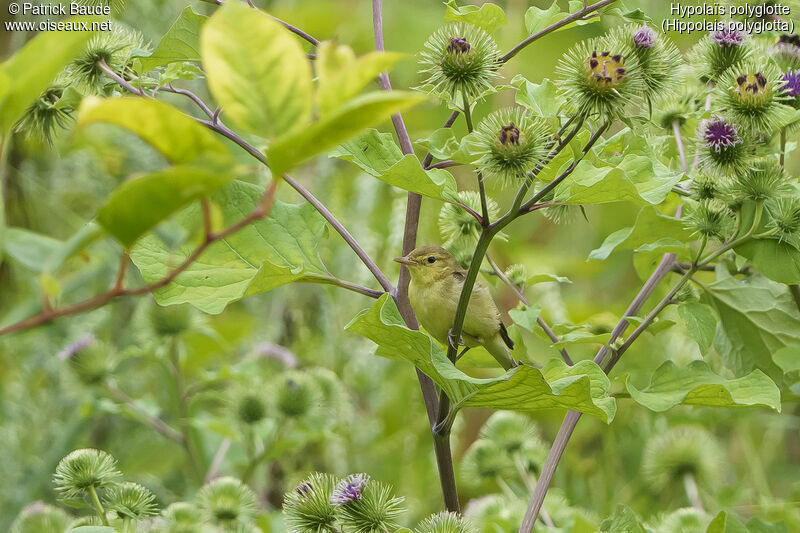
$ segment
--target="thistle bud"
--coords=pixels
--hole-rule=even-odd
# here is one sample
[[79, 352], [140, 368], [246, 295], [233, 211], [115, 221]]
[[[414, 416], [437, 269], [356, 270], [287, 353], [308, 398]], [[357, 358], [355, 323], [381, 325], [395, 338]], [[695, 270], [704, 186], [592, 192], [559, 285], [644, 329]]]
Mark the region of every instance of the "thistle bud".
[[415, 529], [415, 533], [477, 533], [477, 530], [461, 516], [452, 512], [441, 512], [428, 517], [419, 524]]
[[192, 325], [194, 317], [194, 312], [192, 308], [189, 304], [182, 304], [162, 306], [154, 302], [149, 310], [150, 322], [154, 332], [158, 335], [165, 336], [171, 336], [178, 335], [190, 329]]
[[[438, 220], [440, 234], [444, 242], [443, 246], [447, 248], [464, 246], [474, 248], [482, 228], [480, 222], [470, 213], [460, 206], [455, 204], [445, 203], [441, 208]], [[475, 212], [480, 213], [481, 209], [480, 195], [474, 191], [462, 191], [457, 194], [461, 202]], [[496, 220], [499, 210], [497, 203], [492, 198], [487, 198], [487, 208], [490, 220]]]
[[731, 194], [743, 200], [763, 201], [774, 198], [779, 198], [792, 192], [792, 187], [788, 184], [782, 168], [777, 161], [766, 159], [754, 161], [748, 169], [737, 174], [730, 190]]
[[36, 502], [25, 507], [16, 518], [10, 528], [10, 533], [62, 533], [68, 530], [70, 526], [71, 518], [61, 509], [40, 502]]
[[58, 463], [53, 479], [60, 497], [65, 500], [69, 500], [83, 498], [89, 491], [109, 487], [122, 475], [116, 468], [116, 460], [106, 452], [94, 449], [77, 449], [66, 456]]
[[722, 476], [721, 465], [722, 452], [713, 435], [701, 428], [690, 426], [680, 426], [652, 437], [648, 442], [644, 451], [642, 465], [643, 474], [656, 491], [660, 491], [676, 485], [682, 487], [685, 475], [691, 475], [699, 485], [716, 486]]
[[513, 184], [526, 176], [546, 154], [549, 138], [547, 124], [524, 108], [516, 107], [497, 110], [490, 114], [478, 124], [476, 131], [471, 134], [473, 150], [479, 157], [476, 165], [486, 178], [499, 180], [502, 185]]
[[343, 527], [343, 531], [361, 531], [365, 532], [394, 530], [397, 526], [396, 517], [405, 510], [402, 506], [404, 498], [392, 496], [391, 487], [370, 479], [367, 474], [355, 474], [345, 478], [336, 485], [330, 497], [330, 501], [335, 507], [336, 516]]
[[286, 493], [284, 497], [283, 513], [290, 533], [337, 533], [335, 510], [330, 499], [336, 485], [336, 479], [329, 474], [313, 473], [291, 491]]
[[768, 53], [775, 61], [781, 70], [791, 70], [800, 68], [800, 36], [793, 34], [783, 34], [778, 37], [775, 44], [768, 49]]
[[279, 411], [285, 416], [294, 418], [308, 415], [316, 405], [318, 400], [312, 381], [308, 376], [300, 372], [287, 372], [284, 376], [280, 378], [277, 385], [276, 398], [276, 403]]
[[168, 506], [161, 514], [161, 520], [163, 523], [165, 533], [196, 533], [206, 531], [202, 514], [194, 505], [184, 502], [176, 502]]
[[722, 197], [724, 191], [730, 180], [722, 176], [717, 176], [702, 172], [698, 172], [692, 179], [690, 186], [690, 191], [693, 199], [700, 201], [704, 200], [719, 199]]
[[230, 525], [236, 523], [250, 523], [254, 520], [257, 507], [255, 494], [250, 488], [237, 479], [230, 477], [222, 477], [212, 481], [198, 491], [196, 499], [198, 507], [207, 519], [218, 525]]
[[708, 169], [717, 171], [722, 174], [739, 171], [746, 168], [750, 151], [741, 138], [737, 126], [725, 118], [716, 115], [709, 119], [701, 122], [698, 130], [699, 144], [698, 149], [701, 153], [703, 166]]
[[722, 74], [732, 67], [740, 63], [750, 56], [751, 48], [748, 44], [749, 38], [748, 34], [736, 28], [732, 23], [723, 28], [712, 32], [697, 43], [690, 54], [690, 61], [694, 66], [700, 78], [705, 81], [717, 82]]
[[737, 124], [754, 133], [771, 132], [780, 119], [782, 107], [781, 102], [783, 96], [780, 90], [784, 83], [783, 76], [774, 65], [769, 64], [760, 67], [751, 62], [747, 62], [733, 69], [722, 77], [716, 90], [720, 106], [726, 110], [729, 118]]
[[115, 512], [120, 519], [128, 518], [136, 520], [146, 517], [156, 515], [158, 511], [155, 496], [146, 488], [136, 483], [130, 482], [126, 482], [121, 484], [109, 487], [104, 498], [104, 502], [107, 509]]
[[733, 215], [728, 206], [720, 200], [712, 199], [689, 204], [688, 214], [683, 220], [686, 227], [707, 238], [713, 238], [723, 241], [732, 233], [734, 224]]
[[664, 516], [659, 522], [656, 530], [665, 533], [679, 533], [689, 531], [705, 531], [712, 518], [706, 512], [701, 509], [691, 507], [678, 509]]
[[497, 74], [499, 50], [496, 43], [488, 33], [475, 26], [460, 22], [446, 25], [435, 32], [428, 38], [421, 53], [420, 65], [422, 74], [427, 76], [421, 88], [442, 98], [452, 99], [462, 93], [468, 99], [473, 100], [492, 90]]
[[84, 90], [95, 93], [101, 93], [104, 86], [111, 82], [99, 66], [100, 61], [104, 61], [110, 69], [121, 76], [126, 77], [132, 65], [131, 60], [133, 52], [144, 48], [143, 38], [141, 34], [117, 24], [108, 32], [102, 32], [91, 38], [82, 53], [67, 68], [67, 72], [71, 80]]
[[768, 228], [774, 231], [776, 236], [781, 240], [797, 246], [800, 244], [800, 201], [797, 197], [776, 198], [766, 203], [769, 216]]

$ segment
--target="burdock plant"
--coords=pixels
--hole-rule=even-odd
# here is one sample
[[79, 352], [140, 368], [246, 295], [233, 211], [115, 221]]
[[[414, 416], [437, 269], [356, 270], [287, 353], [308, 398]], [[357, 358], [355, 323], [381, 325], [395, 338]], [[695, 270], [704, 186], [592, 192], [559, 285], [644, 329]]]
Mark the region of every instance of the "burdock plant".
[[127, 482], [112, 486], [106, 491], [106, 495], [104, 501], [106, 508], [115, 512], [120, 519], [127, 520], [136, 520], [147, 517], [156, 515], [158, 511], [155, 497], [151, 491], [141, 485], [131, 482]]
[[56, 490], [62, 500], [69, 501], [89, 499], [103, 522], [107, 523], [105, 511], [100, 502], [98, 491], [112, 486], [121, 475], [117, 469], [115, 459], [109, 454], [103, 451], [94, 449], [78, 449], [65, 456], [58, 464], [53, 478], [56, 486]]
[[711, 82], [717, 82], [721, 75], [729, 69], [745, 60], [752, 53], [749, 44], [749, 35], [732, 24], [728, 24], [721, 29], [713, 31], [699, 41], [690, 54], [690, 59], [701, 79]]
[[246, 525], [252, 523], [255, 517], [256, 506], [256, 497], [252, 490], [237, 479], [230, 477], [224, 477], [213, 480], [198, 491], [196, 500], [199, 508], [206, 518], [216, 525], [227, 526], [242, 524]]
[[639, 71], [636, 55], [631, 53], [631, 43], [619, 38], [619, 33], [608, 37], [588, 40], [578, 44], [567, 52], [557, 65], [558, 82], [565, 105], [579, 116], [586, 117], [596, 114], [605, 119], [615, 118], [623, 115], [627, 106], [639, 95], [643, 93], [644, 85]]
[[361, 473], [348, 476], [340, 481], [335, 487], [330, 497], [330, 501], [335, 507], [336, 515], [344, 530], [353, 533], [380, 533], [397, 528], [396, 517], [405, 510], [402, 506], [404, 498], [392, 496], [391, 487], [373, 480], [366, 474]]
[[419, 524], [415, 529], [415, 533], [474, 533], [478, 530], [458, 514], [451, 512], [441, 512], [443, 513], [434, 514], [428, 517]]
[[753, 133], [771, 132], [779, 123], [782, 113], [786, 109], [781, 102], [785, 99], [780, 88], [785, 84], [782, 73], [773, 65], [768, 63], [761, 66], [750, 60], [728, 70], [720, 79], [716, 91], [718, 105], [732, 121]]
[[499, 50], [494, 40], [487, 32], [473, 25], [459, 22], [449, 24], [439, 29], [428, 38], [421, 53], [421, 73], [427, 76], [421, 88], [442, 98], [453, 99], [459, 94], [470, 100], [474, 100], [492, 89], [497, 76]]
[[666, 90], [674, 90], [679, 73], [681, 62], [680, 52], [674, 44], [664, 36], [660, 36], [646, 24], [641, 26], [631, 25], [618, 27], [612, 30], [612, 40], [629, 45], [624, 54], [636, 58], [640, 75], [644, 83], [644, 95], [648, 100], [662, 93]]
[[746, 168], [750, 155], [750, 150], [740, 135], [738, 126], [721, 116], [715, 115], [710, 119], [702, 121], [698, 129], [698, 147], [703, 165], [706, 170], [722, 174], [731, 172], [740, 171]]
[[292, 490], [284, 495], [283, 513], [290, 533], [337, 533], [335, 509], [331, 497], [337, 482], [332, 475], [321, 473], [313, 473]]

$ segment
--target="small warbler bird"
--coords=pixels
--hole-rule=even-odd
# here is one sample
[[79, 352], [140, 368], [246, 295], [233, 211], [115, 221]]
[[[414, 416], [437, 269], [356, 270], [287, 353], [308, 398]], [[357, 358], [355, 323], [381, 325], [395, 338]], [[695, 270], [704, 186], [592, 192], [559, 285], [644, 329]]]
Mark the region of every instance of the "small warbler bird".
[[[409, 269], [411, 280], [409, 288], [409, 298], [420, 324], [439, 342], [448, 345], [460, 296], [467, 273], [446, 249], [436, 246], [423, 246], [415, 249], [406, 256], [395, 258], [394, 261], [406, 265]], [[509, 369], [516, 365], [510, 352], [514, 344], [501, 320], [499, 311], [487, 287], [476, 280], [469, 302], [463, 328], [462, 337], [467, 348], [482, 345], [498, 362], [505, 369]]]

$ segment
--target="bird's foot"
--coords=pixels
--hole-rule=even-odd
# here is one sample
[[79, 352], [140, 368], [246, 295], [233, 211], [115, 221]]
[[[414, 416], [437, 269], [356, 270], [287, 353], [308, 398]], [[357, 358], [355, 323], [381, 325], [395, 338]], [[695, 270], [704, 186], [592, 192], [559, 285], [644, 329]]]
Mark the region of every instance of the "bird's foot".
[[463, 346], [465, 345], [464, 341], [460, 337], [457, 341], [452, 329], [450, 329], [448, 333], [448, 345], [457, 351], [459, 346]]

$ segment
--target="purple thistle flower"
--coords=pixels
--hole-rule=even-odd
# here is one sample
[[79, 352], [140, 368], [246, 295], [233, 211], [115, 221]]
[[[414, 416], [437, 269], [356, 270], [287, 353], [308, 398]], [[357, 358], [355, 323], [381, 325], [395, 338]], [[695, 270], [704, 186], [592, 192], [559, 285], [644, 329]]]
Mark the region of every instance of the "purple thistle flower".
[[95, 340], [94, 335], [90, 333], [80, 338], [60, 351], [57, 356], [62, 361], [70, 358], [90, 346]]
[[330, 501], [332, 505], [343, 505], [351, 502], [360, 500], [364, 489], [370, 479], [369, 475], [362, 473], [357, 474], [353, 474], [345, 478], [338, 483], [331, 494]]
[[655, 31], [645, 25], [637, 29], [633, 34], [633, 40], [635, 45], [640, 48], [652, 48], [654, 45], [657, 37]]
[[706, 146], [713, 149], [718, 153], [724, 149], [730, 148], [742, 142], [735, 125], [728, 122], [722, 117], [714, 115], [711, 119], [704, 121], [703, 130], [703, 136]]
[[710, 37], [720, 46], [742, 46], [749, 35], [744, 31], [736, 28], [733, 24], [729, 24], [724, 28], [710, 32]]
[[793, 98], [800, 96], [800, 70], [788, 70], [783, 76], [783, 80], [787, 83], [781, 88], [784, 94]]

